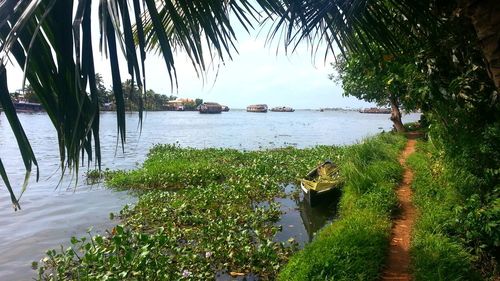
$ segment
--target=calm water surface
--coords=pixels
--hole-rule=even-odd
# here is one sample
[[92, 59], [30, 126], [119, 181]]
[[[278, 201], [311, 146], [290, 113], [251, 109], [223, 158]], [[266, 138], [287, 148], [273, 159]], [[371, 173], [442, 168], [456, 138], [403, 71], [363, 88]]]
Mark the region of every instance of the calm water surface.
[[[362, 114], [355, 112], [330, 111], [326, 112], [310, 111], [298, 111], [291, 113], [250, 113], [235, 110], [215, 115], [202, 115], [196, 112], [150, 112], [146, 114], [141, 132], [138, 128], [138, 114], [127, 114], [127, 142], [124, 152], [117, 145], [116, 114], [104, 112], [101, 117], [101, 142], [104, 168], [117, 169], [132, 169], [144, 160], [150, 147], [158, 143], [177, 143], [182, 146], [199, 148], [220, 147], [250, 150], [288, 146], [307, 147], [318, 145], [339, 145], [355, 143], [365, 137], [392, 128], [386, 114]], [[137, 199], [126, 192], [111, 191], [99, 185], [87, 186], [83, 177], [86, 167], [82, 167], [76, 184], [76, 178], [69, 176], [60, 179], [59, 163], [56, 134], [47, 114], [20, 114], [19, 117], [31, 142], [40, 166], [40, 182], [34, 182], [34, 175], [21, 200], [22, 211], [13, 212], [4, 184], [0, 182], [0, 268], [0, 280], [30, 280], [35, 273], [30, 267], [32, 261], [39, 260], [48, 248], [56, 248], [61, 244], [67, 245], [71, 236], [85, 236], [90, 226], [92, 234], [103, 233], [105, 229], [117, 223], [109, 219], [109, 213], [118, 211], [126, 204], [133, 204]], [[298, 198], [295, 203], [292, 199], [279, 200], [285, 213], [279, 223], [283, 225], [284, 231], [277, 239], [285, 240], [292, 236], [302, 244], [308, 241], [316, 230], [333, 216], [334, 209], [327, 206], [325, 210], [306, 208]], [[19, 187], [24, 178], [24, 170], [15, 140], [4, 114], [0, 114], [0, 155], [14, 186]], [[416, 121], [420, 114], [411, 114], [404, 117], [404, 121]]]

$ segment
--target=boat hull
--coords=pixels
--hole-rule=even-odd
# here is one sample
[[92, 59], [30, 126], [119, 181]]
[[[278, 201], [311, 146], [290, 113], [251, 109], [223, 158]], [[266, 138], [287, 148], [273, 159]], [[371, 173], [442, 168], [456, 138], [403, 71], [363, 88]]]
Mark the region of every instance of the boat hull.
[[333, 186], [331, 187], [333, 188], [325, 189], [319, 192], [315, 190], [305, 188], [303, 184], [301, 182], [301, 187], [305, 201], [312, 207], [313, 207], [317, 206], [326, 201], [331, 199], [332, 195], [338, 189]]
[[327, 160], [322, 164], [317, 167], [308, 173], [306, 177], [300, 180], [301, 189], [303, 190], [304, 196], [311, 206], [315, 205], [320, 202], [323, 196], [327, 194], [336, 189], [340, 186], [341, 182], [338, 167], [329, 160]]

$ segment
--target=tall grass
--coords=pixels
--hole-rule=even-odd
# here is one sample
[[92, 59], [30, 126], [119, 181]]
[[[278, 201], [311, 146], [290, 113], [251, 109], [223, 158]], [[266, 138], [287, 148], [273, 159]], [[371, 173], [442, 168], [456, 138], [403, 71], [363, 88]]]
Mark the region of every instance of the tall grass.
[[[464, 199], [457, 188], [447, 180], [445, 180], [446, 169], [442, 162], [430, 156], [438, 153], [428, 144], [420, 142], [418, 146], [418, 152], [409, 157], [408, 163], [414, 171], [413, 190], [414, 190], [413, 201], [419, 212], [419, 217], [415, 225], [412, 237], [411, 249], [412, 267], [415, 280], [481, 280], [473, 268], [473, 258], [457, 237], [456, 208], [464, 204]], [[455, 173], [452, 181], [461, 182], [468, 181], [459, 173]]]
[[390, 216], [396, 205], [397, 199], [394, 190], [402, 175], [402, 168], [397, 161], [400, 150], [404, 147], [405, 139], [401, 135], [382, 134], [374, 138], [369, 139], [358, 145], [350, 147], [346, 152], [341, 166], [341, 170], [346, 180], [340, 205], [340, 215], [339, 219], [319, 232], [316, 238], [301, 251], [294, 255], [277, 278], [284, 281], [293, 280], [374, 280], [378, 278], [387, 249], [391, 226]]

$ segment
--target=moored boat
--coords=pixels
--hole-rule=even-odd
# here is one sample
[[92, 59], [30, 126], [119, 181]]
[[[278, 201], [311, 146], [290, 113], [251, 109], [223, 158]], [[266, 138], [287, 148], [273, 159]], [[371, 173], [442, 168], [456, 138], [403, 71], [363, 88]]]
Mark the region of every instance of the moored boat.
[[205, 102], [198, 107], [199, 113], [206, 114], [215, 114], [220, 113], [223, 111], [223, 107], [220, 104], [212, 102]]
[[296, 111], [294, 109], [290, 107], [282, 106], [283, 107], [279, 106], [281, 107], [274, 107], [269, 111], [276, 112], [292, 112]]
[[268, 110], [268, 108], [266, 104], [254, 104], [256, 105], [251, 105], [247, 106], [247, 112], [255, 112], [266, 113]]
[[13, 102], [14, 107], [18, 113], [32, 113], [41, 112], [44, 110], [43, 109], [42, 105], [38, 103], [34, 103], [22, 101], [17, 101], [19, 102]]
[[224, 112], [228, 112], [230, 110], [228, 106], [224, 105], [222, 105], [222, 111]]
[[301, 189], [303, 190], [305, 199], [308, 201], [311, 206], [315, 206], [322, 196], [339, 187], [342, 183], [339, 173], [339, 168], [331, 160], [327, 160], [315, 168], [308, 173], [305, 178], [301, 179]]
[[358, 111], [361, 113], [379, 114], [389, 114], [391, 113], [391, 109], [387, 108], [366, 108]]

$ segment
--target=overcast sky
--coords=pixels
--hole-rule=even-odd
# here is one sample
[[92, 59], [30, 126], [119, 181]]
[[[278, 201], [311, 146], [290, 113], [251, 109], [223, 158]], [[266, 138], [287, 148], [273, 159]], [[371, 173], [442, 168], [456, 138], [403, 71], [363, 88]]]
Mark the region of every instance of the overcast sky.
[[[343, 97], [341, 86], [328, 79], [328, 74], [333, 72], [330, 64], [333, 60], [333, 56], [328, 57], [325, 62], [321, 51], [314, 61], [304, 43], [294, 54], [285, 55], [282, 47], [276, 55], [276, 46], [265, 46], [265, 35], [260, 35], [255, 31], [252, 35], [237, 27], [236, 31], [238, 40], [237, 46], [239, 54], [233, 53], [233, 61], [229, 60], [210, 71], [205, 81], [198, 77], [192, 68], [191, 62], [182, 54], [178, 54], [175, 62], [179, 82], [178, 89], [172, 92], [168, 74], [163, 60], [159, 55], [147, 54], [146, 69], [147, 88], [153, 90], [158, 93], [186, 98], [201, 98], [206, 101], [218, 102], [233, 108], [245, 108], [248, 104], [265, 103], [271, 107], [276, 106], [289, 106], [299, 109], [315, 109], [323, 107], [358, 108], [373, 106], [371, 104], [352, 98]], [[96, 54], [96, 72], [101, 73], [107, 87], [111, 88], [111, 76], [109, 68], [109, 63], [102, 55]], [[21, 88], [22, 73], [19, 67], [8, 66], [9, 90], [14, 91]], [[93, 31], [94, 37], [95, 52], [98, 53], [98, 31], [96, 27]], [[122, 80], [129, 78], [126, 72], [126, 66], [123, 60], [121, 64]]]

